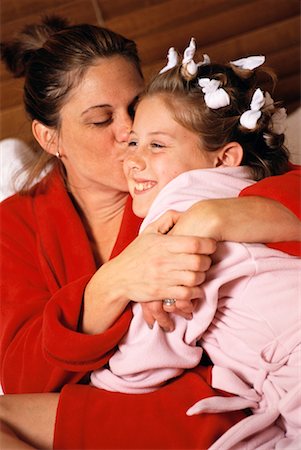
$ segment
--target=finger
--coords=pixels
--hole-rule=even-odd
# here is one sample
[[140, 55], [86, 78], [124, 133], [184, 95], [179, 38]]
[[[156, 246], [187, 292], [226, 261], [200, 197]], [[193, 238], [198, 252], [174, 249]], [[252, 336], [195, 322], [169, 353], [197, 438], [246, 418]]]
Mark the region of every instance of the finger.
[[172, 298], [176, 299], [177, 302], [182, 301], [188, 302], [189, 301], [193, 299], [199, 299], [203, 298], [203, 290], [201, 286], [185, 287], [187, 286], [171, 286], [164, 291], [164, 295], [160, 297], [163, 298]]
[[212, 263], [211, 257], [206, 255], [192, 254], [174, 254], [168, 261], [168, 267], [177, 270], [182, 271], [187, 270], [185, 271], [205, 272], [209, 269]]
[[174, 253], [195, 254], [199, 254], [210, 255], [216, 251], [216, 241], [212, 239], [208, 238], [203, 238], [195, 236], [176, 236], [168, 235], [167, 237], [173, 239], [170, 242], [170, 251]]
[[[165, 305], [163, 302], [163, 309], [168, 313], [173, 313], [178, 315], [188, 320], [191, 320], [193, 316], [192, 313], [193, 307], [190, 306], [185, 308], [178, 308], [176, 304], [171, 306]], [[190, 302], [185, 302], [187, 306]], [[186, 308], [186, 312], [185, 310]]]
[[206, 277], [206, 273], [202, 271], [197, 272], [189, 271], [181, 270], [183, 271], [174, 271], [175, 279], [178, 285], [182, 285], [188, 287], [192, 287], [201, 285], [205, 281]]
[[171, 313], [171, 312], [182, 316], [186, 318], [191, 318], [193, 312], [195, 308], [195, 305], [198, 300], [199, 299], [195, 299], [183, 300], [175, 299], [176, 303], [172, 305], [166, 305], [163, 301], [163, 308], [166, 312]]
[[[163, 261], [157, 263], [157, 268], [159, 273], [163, 274], [163, 270], [173, 271], [177, 272], [173, 275], [177, 276], [181, 272], [207, 272], [210, 267], [212, 263], [211, 257], [206, 255], [187, 254], [175, 254]], [[182, 282], [178, 284], [183, 284]]]
[[164, 331], [169, 332], [173, 331], [174, 329], [174, 323], [172, 319], [169, 314], [165, 311], [163, 310], [163, 306], [160, 312], [159, 312], [154, 316], [159, 325]]
[[149, 309], [152, 313], [153, 318], [157, 321], [160, 327], [165, 331], [169, 332], [174, 330], [174, 324], [172, 319], [169, 314], [165, 311], [164, 312], [162, 301], [158, 301], [154, 302], [151, 302]]
[[158, 219], [149, 224], [144, 230], [143, 233], [158, 233], [165, 234], [171, 230], [174, 225], [178, 220], [179, 216], [183, 214], [182, 213], [171, 210], [170, 210], [161, 215]]
[[158, 322], [159, 326], [168, 332], [174, 330], [174, 324], [172, 318], [163, 309], [162, 300], [153, 301], [146, 303], [141, 304], [143, 312], [143, 316], [146, 317], [147, 324], [152, 328], [156, 320]]
[[144, 307], [145, 305], [146, 304], [141, 304], [142, 309], [143, 317], [149, 328], [152, 329], [154, 325], [155, 321], [155, 320], [152, 313], [149, 309]]
[[181, 310], [177, 308], [176, 307], [173, 313], [184, 318], [186, 320], [192, 320], [193, 316], [193, 314], [191, 313], [186, 313]]
[[193, 312], [195, 308], [195, 304], [194, 300], [182, 300], [178, 299], [176, 302], [175, 306], [175, 310], [173, 312], [181, 311], [182, 312], [188, 315], [189, 315]]

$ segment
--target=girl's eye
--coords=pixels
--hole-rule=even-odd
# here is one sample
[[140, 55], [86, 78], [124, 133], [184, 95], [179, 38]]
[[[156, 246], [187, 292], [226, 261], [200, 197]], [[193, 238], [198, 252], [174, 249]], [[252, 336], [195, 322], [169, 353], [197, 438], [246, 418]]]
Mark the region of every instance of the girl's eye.
[[137, 141], [132, 140], [128, 142], [128, 146], [131, 147], [136, 147], [138, 145]]
[[160, 143], [153, 142], [152, 144], [151, 142], [151, 147], [155, 149], [161, 149], [165, 147], [163, 144], [158, 144]]

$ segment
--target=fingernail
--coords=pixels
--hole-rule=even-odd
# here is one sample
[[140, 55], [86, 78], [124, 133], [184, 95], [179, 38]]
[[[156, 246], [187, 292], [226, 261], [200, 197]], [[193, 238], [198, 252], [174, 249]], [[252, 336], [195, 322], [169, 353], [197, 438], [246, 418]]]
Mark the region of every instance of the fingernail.
[[153, 330], [151, 329], [153, 329], [153, 325], [148, 324], [149, 329]]
[[187, 320], [192, 320], [193, 316], [192, 312], [190, 315], [189, 313], [186, 317]]

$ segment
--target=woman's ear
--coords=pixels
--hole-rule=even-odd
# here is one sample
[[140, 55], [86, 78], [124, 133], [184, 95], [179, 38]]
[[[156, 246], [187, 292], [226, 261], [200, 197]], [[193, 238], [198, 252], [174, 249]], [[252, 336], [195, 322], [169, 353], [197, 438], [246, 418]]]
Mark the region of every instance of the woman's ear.
[[243, 158], [243, 151], [242, 147], [239, 143], [235, 142], [230, 142], [220, 149], [217, 155], [216, 160], [216, 167], [221, 166], [225, 166], [229, 167], [238, 166], [240, 165]]
[[35, 138], [43, 149], [47, 152], [54, 155], [56, 154], [58, 149], [57, 132], [53, 129], [46, 126], [40, 122], [36, 120], [35, 119], [32, 123], [32, 132]]

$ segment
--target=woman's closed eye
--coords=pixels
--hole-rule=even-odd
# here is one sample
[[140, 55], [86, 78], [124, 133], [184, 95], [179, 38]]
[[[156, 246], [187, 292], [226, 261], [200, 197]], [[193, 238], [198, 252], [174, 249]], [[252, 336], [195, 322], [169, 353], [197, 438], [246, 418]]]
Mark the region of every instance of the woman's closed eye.
[[91, 124], [98, 127], [102, 127], [108, 125], [112, 122], [112, 117], [109, 118], [105, 120], [99, 121], [93, 121]]

